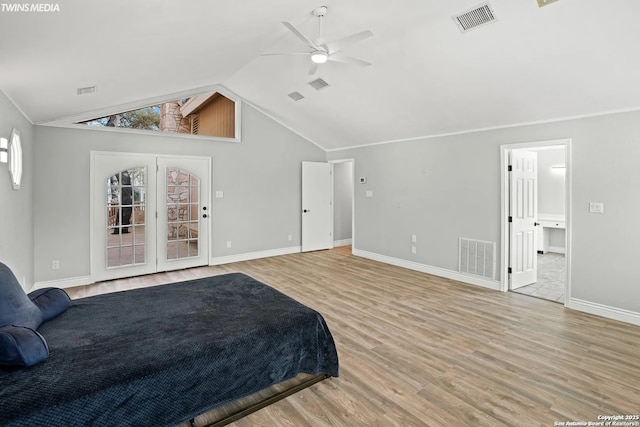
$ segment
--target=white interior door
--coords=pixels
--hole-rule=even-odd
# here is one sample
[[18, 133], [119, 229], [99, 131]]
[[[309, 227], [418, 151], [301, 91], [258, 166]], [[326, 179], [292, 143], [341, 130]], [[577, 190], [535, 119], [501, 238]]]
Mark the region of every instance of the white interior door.
[[91, 246], [91, 273], [94, 281], [98, 281], [154, 273], [156, 269], [156, 220], [155, 216], [156, 202], [156, 157], [152, 155], [92, 152], [91, 199], [91, 207], [92, 229], [90, 234]]
[[537, 153], [524, 150], [513, 149], [511, 153], [510, 194], [510, 266], [511, 270], [510, 279], [510, 289], [515, 289], [537, 282], [537, 173]]
[[328, 163], [314, 162], [302, 162], [302, 252], [329, 249], [333, 247], [333, 224], [332, 201], [332, 165]]
[[174, 157], [158, 157], [158, 164], [157, 209], [158, 213], [157, 230], [157, 259], [158, 271], [165, 271], [199, 266], [208, 265], [209, 249], [209, 225], [211, 213], [209, 201], [210, 193], [210, 159], [206, 158]]

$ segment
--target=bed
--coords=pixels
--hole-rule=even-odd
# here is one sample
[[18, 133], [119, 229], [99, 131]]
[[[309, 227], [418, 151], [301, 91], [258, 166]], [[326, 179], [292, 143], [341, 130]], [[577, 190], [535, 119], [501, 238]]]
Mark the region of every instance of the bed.
[[[283, 396], [324, 378], [338, 376], [338, 358], [332, 335], [320, 314], [265, 284], [241, 273], [233, 273], [184, 282], [100, 295], [72, 301], [67, 311], [37, 327], [48, 344], [49, 358], [31, 367], [0, 367], [0, 426], [82, 426], [170, 426], [192, 421], [199, 415], [278, 384], [287, 384], [302, 376]], [[261, 406], [274, 400], [269, 397]]]

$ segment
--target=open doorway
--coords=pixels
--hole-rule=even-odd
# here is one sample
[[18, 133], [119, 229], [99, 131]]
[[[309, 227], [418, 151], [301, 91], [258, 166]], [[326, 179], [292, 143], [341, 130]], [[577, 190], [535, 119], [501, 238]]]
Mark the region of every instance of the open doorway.
[[[554, 140], [501, 146], [502, 170], [502, 271], [501, 290], [507, 290], [565, 304], [568, 299], [570, 284], [569, 278], [570, 240], [570, 140]], [[522, 172], [518, 168], [518, 160], [524, 156], [533, 166], [529, 166], [529, 172], [535, 168], [535, 173], [524, 181], [520, 179]], [[524, 207], [528, 215], [521, 215], [522, 197], [528, 200]], [[527, 189], [519, 193], [523, 185]], [[523, 228], [526, 232], [518, 234]]]
[[333, 171], [334, 185], [334, 199], [333, 203], [334, 229], [334, 247], [353, 245], [354, 237], [354, 159], [331, 161], [334, 167]]

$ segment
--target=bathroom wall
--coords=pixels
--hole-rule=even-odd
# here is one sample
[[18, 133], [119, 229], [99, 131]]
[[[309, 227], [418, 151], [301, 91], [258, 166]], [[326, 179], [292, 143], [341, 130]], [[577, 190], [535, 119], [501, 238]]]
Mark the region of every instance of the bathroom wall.
[[[548, 215], [565, 215], [565, 169], [557, 166], [565, 166], [565, 148], [559, 148], [538, 150], [538, 212], [539, 218]], [[564, 253], [565, 243], [565, 230], [549, 228], [549, 248], [561, 249]]]

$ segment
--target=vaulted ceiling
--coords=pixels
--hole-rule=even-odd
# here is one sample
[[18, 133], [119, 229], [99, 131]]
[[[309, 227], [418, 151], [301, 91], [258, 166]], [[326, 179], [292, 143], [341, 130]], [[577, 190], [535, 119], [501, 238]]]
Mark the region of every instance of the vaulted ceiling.
[[[213, 85], [225, 87], [327, 150], [388, 141], [567, 118], [640, 108], [639, 0], [560, 0], [540, 8], [536, 0], [489, 0], [498, 21], [462, 34], [451, 17], [480, 4], [478, 0], [406, 0], [394, 2], [375, 0], [169, 0], [146, 2], [123, 0], [58, 0], [59, 12], [12, 12], [0, 9], [0, 87], [33, 123], [61, 122], [94, 117], [97, 112], [115, 112], [163, 96], [188, 92]], [[308, 56], [260, 56], [264, 52], [305, 51], [307, 47], [280, 23], [288, 20], [313, 40], [319, 27], [311, 11], [322, 4], [329, 7], [323, 25], [324, 38], [334, 40], [364, 30], [371, 30], [375, 36], [345, 49], [343, 53], [374, 63], [366, 68], [332, 62], [321, 65], [316, 75], [310, 76]], [[319, 76], [331, 86], [317, 91], [307, 83]], [[77, 96], [76, 88], [97, 85], [96, 94]], [[305, 98], [296, 102], [286, 95], [298, 90]]]

